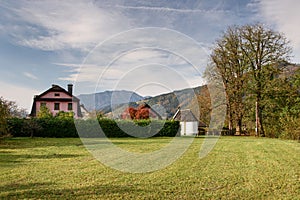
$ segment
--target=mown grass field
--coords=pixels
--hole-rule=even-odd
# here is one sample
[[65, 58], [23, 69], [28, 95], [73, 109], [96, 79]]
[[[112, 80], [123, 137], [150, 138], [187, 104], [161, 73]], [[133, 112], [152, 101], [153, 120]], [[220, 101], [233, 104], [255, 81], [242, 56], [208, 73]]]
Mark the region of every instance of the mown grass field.
[[[196, 138], [184, 155], [175, 162], [162, 170], [149, 173], [136, 174], [120, 172], [105, 166], [95, 159], [85, 148], [80, 139], [70, 138], [59, 139], [51, 138], [11, 138], [0, 141], [0, 199], [300, 199], [300, 143], [275, 139], [246, 137], [221, 137], [213, 150], [204, 159], [199, 159], [199, 151], [204, 138]], [[129, 151], [146, 152], [162, 147], [172, 139], [170, 138], [162, 138], [142, 139], [125, 138], [121, 139], [111, 139], [114, 143]]]

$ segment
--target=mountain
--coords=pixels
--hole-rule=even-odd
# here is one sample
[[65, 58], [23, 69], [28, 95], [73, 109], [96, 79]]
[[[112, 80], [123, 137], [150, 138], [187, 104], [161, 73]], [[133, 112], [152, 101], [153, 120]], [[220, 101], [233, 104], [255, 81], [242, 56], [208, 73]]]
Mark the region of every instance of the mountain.
[[113, 107], [118, 105], [130, 102], [137, 102], [142, 100], [145, 98], [132, 91], [121, 90], [119, 91], [108, 91], [91, 94], [81, 94], [77, 97], [79, 98], [81, 102], [88, 111], [97, 110], [101, 110], [106, 109], [107, 111], [107, 108], [113, 106]]
[[90, 111], [96, 110], [100, 111], [107, 116], [111, 118], [119, 118], [126, 108], [131, 107], [138, 107], [141, 102], [147, 103], [153, 109], [160, 114], [162, 118], [166, 118], [170, 119], [175, 113], [179, 107], [182, 109], [191, 109], [195, 116], [198, 116], [205, 121], [208, 121], [209, 116], [210, 100], [208, 89], [206, 85], [197, 87], [194, 88], [184, 89], [152, 97], [149, 96], [145, 97], [141, 96], [134, 92], [130, 91], [120, 90], [122, 91], [108, 91], [92, 94], [82, 94], [78, 96], [85, 108]]
[[207, 89], [207, 86], [198, 86], [200, 87], [191, 88], [187, 89], [179, 90], [173, 92], [160, 95], [143, 100], [143, 101], [151, 106], [158, 105], [164, 108], [166, 115], [167, 118], [172, 118], [179, 106], [183, 109], [188, 109], [195, 110], [194, 113], [199, 112], [198, 107], [196, 108], [197, 103], [198, 105], [198, 101], [195, 101], [200, 94], [201, 94], [203, 90]]
[[[207, 86], [199, 86], [199, 87], [187, 89], [179, 90], [172, 92], [164, 94], [159, 95], [154, 97], [146, 97], [142, 98], [137, 101], [126, 102], [119, 104], [115, 104], [112, 109], [110, 105], [102, 107], [101, 112], [107, 116], [111, 118], [118, 118], [121, 114], [126, 108], [131, 107], [137, 108], [141, 102], [141, 101], [151, 106], [156, 112], [160, 114], [162, 118], [166, 118], [170, 119], [174, 115], [177, 110], [179, 106], [183, 109], [191, 109], [196, 116], [198, 112], [199, 114], [199, 109], [201, 109], [201, 105], [199, 108], [199, 97], [208, 99], [210, 97], [204, 97], [207, 91]], [[206, 105], [210, 103], [205, 103]], [[208, 105], [203, 106], [208, 107]]]

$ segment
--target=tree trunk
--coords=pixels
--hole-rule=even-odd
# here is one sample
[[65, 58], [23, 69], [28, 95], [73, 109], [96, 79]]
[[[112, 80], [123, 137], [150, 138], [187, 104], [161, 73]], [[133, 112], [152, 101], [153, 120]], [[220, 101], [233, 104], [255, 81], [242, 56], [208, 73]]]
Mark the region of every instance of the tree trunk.
[[257, 111], [256, 109], [257, 114], [256, 118], [257, 128], [257, 136], [260, 137], [265, 137], [265, 135], [263, 125], [262, 113], [261, 100], [261, 96], [260, 91], [257, 95], [256, 102], [256, 107]]
[[229, 135], [233, 135], [234, 134], [233, 131], [233, 112], [231, 103], [229, 94], [228, 94], [229, 92], [226, 84], [224, 84], [224, 87], [226, 95], [227, 105], [227, 109], [228, 123]]
[[243, 113], [244, 112], [243, 109], [243, 104], [242, 93], [239, 91], [243, 89], [241, 88], [239, 88], [237, 89], [238, 93], [236, 99], [235, 109], [236, 111], [235, 115], [236, 127], [236, 131], [235, 135], [241, 135], [242, 131], [242, 127]]
[[242, 119], [240, 118], [238, 118], [236, 122], [236, 131], [235, 135], [241, 135], [242, 125]]
[[228, 123], [229, 133], [231, 135], [233, 135], [233, 119], [231, 109], [229, 112], [229, 125]]

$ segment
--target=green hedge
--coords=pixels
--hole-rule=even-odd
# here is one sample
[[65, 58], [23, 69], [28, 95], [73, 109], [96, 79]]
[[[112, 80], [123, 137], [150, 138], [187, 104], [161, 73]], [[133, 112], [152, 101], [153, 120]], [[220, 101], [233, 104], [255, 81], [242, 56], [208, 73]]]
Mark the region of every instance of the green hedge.
[[27, 119], [12, 118], [8, 120], [9, 133], [15, 137], [28, 137], [32, 136], [37, 137], [55, 137], [59, 138], [70, 137], [79, 137], [78, 132], [80, 133], [80, 137], [150, 137], [161, 137], [163, 136], [174, 137], [177, 133], [180, 127], [179, 122], [175, 121], [170, 121], [156, 120], [152, 121], [148, 120], [131, 121], [125, 120], [119, 120], [117, 121], [109, 119], [98, 119], [100, 120], [92, 119], [83, 120], [79, 119], [75, 120], [71, 119], [50, 118], [46, 119], [39, 119], [37, 118]]

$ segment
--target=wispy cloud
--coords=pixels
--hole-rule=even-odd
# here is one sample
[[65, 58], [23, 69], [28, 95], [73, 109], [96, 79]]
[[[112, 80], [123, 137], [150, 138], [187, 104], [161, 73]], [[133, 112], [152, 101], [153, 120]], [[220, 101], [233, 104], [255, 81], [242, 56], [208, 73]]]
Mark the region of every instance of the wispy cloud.
[[[115, 5], [103, 2], [79, 0], [75, 2], [67, 0], [65, 1], [54, 0], [50, 1], [29, 1], [21, 0], [17, 2], [3, 2], [0, 6], [5, 11], [2, 13], [3, 21], [8, 20], [1, 30], [12, 36], [18, 44], [29, 47], [48, 51], [52, 51], [66, 49], [78, 49], [86, 52], [92, 49], [95, 45], [113, 35], [125, 30], [136, 27], [154, 26], [165, 27], [189, 32], [193, 29], [192, 35], [207, 32], [209, 27], [208, 24], [218, 21], [232, 18], [232, 10], [216, 5], [205, 8], [198, 6], [194, 9], [188, 8], [180, 8], [159, 6], [141, 6]], [[144, 12], [137, 13], [133, 10], [140, 10]], [[179, 16], [175, 14], [184, 14]]]
[[[11, 24], [6, 24], [6, 32], [16, 38], [17, 42], [21, 45], [43, 50], [56, 50], [72, 48], [83, 50], [88, 50], [96, 44], [112, 34], [117, 33], [125, 27], [127, 27], [126, 18], [124, 18], [112, 10], [108, 11], [98, 6], [92, 1], [86, 1], [80, 0], [75, 3], [72, 1], [62, 1], [55, 0], [51, 1], [18, 1], [18, 5], [13, 2], [5, 2], [0, 6], [7, 11], [6, 16]], [[21, 22], [27, 26], [19, 25]]]
[[29, 78], [34, 80], [38, 80], [38, 77], [37, 77], [31, 73], [27, 72], [23, 72], [23, 75]]
[[[168, 81], [169, 85], [174, 83], [178, 88], [185, 87], [181, 83], [185, 82], [192, 86], [202, 85], [201, 77], [195, 68], [201, 68], [198, 72], [205, 68], [211, 44], [226, 26], [240, 20], [238, 16], [239, 9], [235, 9], [241, 5], [242, 8], [240, 12], [247, 13], [244, 3], [238, 4], [239, 0], [233, 0], [228, 3], [224, 1], [193, 1], [189, 2], [175, 1], [144, 1], [134, 0], [126, 3], [121, 0], [104, 0], [98, 1], [94, 0], [62, 1], [57, 0], [45, 1], [0, 1], [0, 22], [1, 35], [6, 34], [15, 46], [22, 46], [29, 47], [36, 51], [49, 53], [48, 51], [54, 52], [53, 60], [45, 65], [54, 69], [50, 73], [55, 73], [56, 81], [72, 81], [91, 88], [96, 86], [103, 90], [112, 89], [123, 77], [127, 77], [122, 82], [123, 87], [134, 88], [146, 81], [151, 82]], [[161, 27], [162, 31], [157, 29], [149, 31], [151, 28], [141, 33], [131, 29], [143, 29], [143, 27]], [[176, 80], [176, 74], [182, 76], [187, 81], [180, 81]], [[23, 76], [34, 79], [29, 73]], [[53, 66], [53, 62], [62, 67]], [[184, 36], [187, 42], [181, 41]], [[167, 74], [168, 69], [173, 74]], [[99, 84], [100, 79], [105, 81]], [[50, 71], [44, 67], [44, 71]], [[127, 32], [133, 33], [128, 36]], [[168, 33], [163, 32], [170, 29]], [[161, 67], [161, 72], [157, 69]]]
[[[148, 66], [156, 66], [167, 67], [173, 73], [177, 73], [186, 78], [188, 83], [192, 83], [193, 87], [203, 83], [201, 74], [206, 65], [208, 54], [208, 45], [197, 42], [191, 38], [183, 34], [173, 30], [157, 28], [142, 28], [128, 31], [111, 38], [91, 51], [85, 59], [85, 63], [55, 63], [56, 65], [63, 66], [68, 68], [69, 75], [59, 78], [60, 80], [71, 81], [81, 84], [85, 83], [90, 85], [100, 85], [101, 89], [112, 89], [124, 76], [132, 78], [126, 78], [126, 81], [122, 81], [122, 87], [133, 88], [145, 81], [159, 82], [159, 80], [168, 80], [169, 84], [176, 82], [176, 86], [185, 85], [173, 76], [159, 71], [155, 72]], [[142, 67], [145, 70], [137, 70]], [[198, 78], [198, 84], [196, 80]], [[153, 95], [148, 93], [147, 95]], [[146, 74], [148, 79], [145, 77]]]
[[188, 14], [195, 13], [218, 13], [231, 12], [228, 10], [222, 10], [212, 9], [208, 10], [202, 9], [182, 9], [166, 7], [142, 6], [131, 6], [117, 5], [114, 7], [128, 9], [139, 10], [162, 11], [184, 13], [190, 13]]
[[289, 40], [290, 40], [293, 47], [295, 56], [294, 60], [300, 63], [300, 39], [299, 35], [300, 31], [300, 20], [299, 22], [300, 14], [299, 10], [300, 6], [300, 1], [296, 0], [287, 0], [283, 1], [279, 0], [260, 0], [256, 2], [256, 6], [262, 18], [269, 24], [273, 24], [280, 32], [284, 33]]
[[[155, 95], [161, 92], [165, 92], [165, 88], [169, 88], [170, 91], [183, 88], [194, 87], [203, 84], [200, 66], [194, 66], [188, 62], [189, 58], [185, 58], [184, 55], [175, 54], [172, 52], [161, 49], [155, 49], [148, 48], [144, 49], [138, 49], [121, 54], [122, 55], [110, 63], [105, 59], [101, 59], [110, 57], [112, 55], [101, 55], [96, 52], [87, 59], [85, 63], [81, 64], [71, 63], [57, 63], [55, 64], [69, 68], [70, 75], [65, 77], [60, 77], [60, 80], [72, 81], [76, 86], [77, 93], [91, 93], [96, 88], [99, 90], [113, 90], [118, 89], [135, 90], [139, 87], [139, 92], [144, 95]], [[196, 60], [201, 54], [195, 52], [195, 55], [191, 58]], [[198, 58], [197, 64], [203, 62], [203, 67], [205, 62]], [[162, 87], [160, 90], [156, 90], [158, 85]], [[184, 52], [184, 46], [180, 46], [181, 50]], [[128, 45], [132, 45], [130, 42]]]

